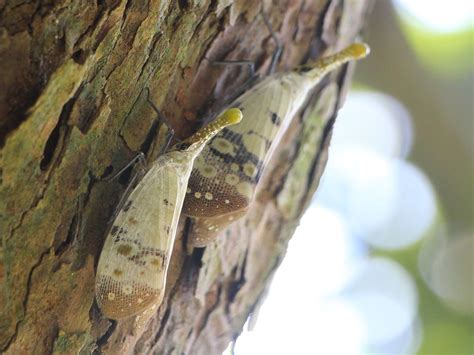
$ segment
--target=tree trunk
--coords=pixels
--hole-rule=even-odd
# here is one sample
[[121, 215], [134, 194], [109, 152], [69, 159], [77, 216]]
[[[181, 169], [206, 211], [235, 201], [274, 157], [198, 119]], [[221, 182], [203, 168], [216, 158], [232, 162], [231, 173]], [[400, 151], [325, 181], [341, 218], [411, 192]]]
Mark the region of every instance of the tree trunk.
[[[94, 274], [107, 227], [131, 175], [124, 172], [117, 180], [107, 181], [103, 178], [116, 172], [142, 150], [150, 162], [158, 155], [165, 141], [167, 127], [157, 120], [146, 98], [144, 88], [148, 87], [154, 102], [180, 137], [188, 136], [211, 110], [249, 78], [246, 70], [211, 66], [209, 60], [248, 59], [255, 61], [257, 70], [264, 73], [275, 46], [260, 14], [261, 1], [241, 0], [121, 1], [117, 0], [55, 2], [0, 1], [0, 125], [1, 163], [0, 350], [9, 354], [100, 352], [115, 354], [148, 352], [178, 354], [220, 354], [240, 332], [249, 315], [254, 314], [285, 252], [287, 243], [316, 188], [327, 158], [327, 149], [336, 111], [341, 104], [349, 76], [347, 68], [331, 74], [315, 91], [305, 110], [294, 119], [261, 180], [257, 198], [248, 215], [223, 233], [214, 244], [187, 255], [185, 245], [188, 221], [182, 218], [171, 263], [165, 301], [150, 317], [114, 322], [102, 317], [94, 300]], [[281, 71], [341, 48], [353, 41], [360, 31], [367, 12], [367, 1], [282, 0], [264, 2], [264, 11], [285, 48], [277, 69]]]

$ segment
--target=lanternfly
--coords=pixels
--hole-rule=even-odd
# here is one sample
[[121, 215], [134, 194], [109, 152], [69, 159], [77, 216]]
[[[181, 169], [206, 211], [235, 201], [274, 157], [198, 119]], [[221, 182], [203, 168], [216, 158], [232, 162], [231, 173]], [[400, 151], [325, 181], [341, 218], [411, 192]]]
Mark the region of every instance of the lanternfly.
[[275, 74], [267, 76], [233, 102], [231, 106], [240, 108], [245, 116], [241, 124], [231, 127], [225, 128], [209, 141], [196, 161], [192, 171], [183, 208], [183, 214], [194, 218], [194, 229], [189, 242], [191, 246], [202, 247], [215, 237], [222, 229], [245, 214], [254, 197], [257, 184], [264, 168], [272, 153], [296, 112], [301, 109], [308, 95], [327, 73], [347, 62], [365, 57], [369, 52], [368, 45], [356, 43], [333, 55], [305, 65], [288, 72]]
[[122, 209], [118, 212], [106, 239], [98, 264], [95, 289], [97, 302], [103, 314], [111, 319], [120, 319], [140, 313], [155, 305], [161, 304], [163, 298], [167, 271], [175, 238], [178, 221], [186, 191], [188, 181], [194, 161], [208, 141], [223, 128], [241, 122], [242, 116], [241, 110], [233, 108], [225, 111], [214, 121], [187, 139], [177, 144], [168, 152], [159, 157], [151, 166], [142, 179], [127, 197]]

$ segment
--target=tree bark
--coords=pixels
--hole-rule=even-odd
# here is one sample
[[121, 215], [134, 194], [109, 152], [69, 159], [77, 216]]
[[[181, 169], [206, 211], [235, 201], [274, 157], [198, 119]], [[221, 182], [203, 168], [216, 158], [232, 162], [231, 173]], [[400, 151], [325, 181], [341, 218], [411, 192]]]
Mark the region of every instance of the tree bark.
[[[248, 79], [246, 70], [211, 66], [209, 60], [251, 59], [262, 74], [267, 68], [275, 45], [260, 15], [261, 1], [239, 0], [122, 1], [118, 0], [64, 1], [55, 2], [0, 1], [0, 135], [1, 153], [0, 350], [8, 354], [41, 353], [118, 353], [220, 354], [240, 332], [249, 315], [255, 314], [276, 269], [284, 256], [287, 244], [316, 188], [327, 158], [327, 149], [336, 112], [342, 101], [352, 65], [329, 75], [314, 92], [305, 109], [295, 118], [265, 172], [256, 200], [247, 216], [225, 231], [214, 244], [186, 255], [187, 221], [182, 218], [171, 262], [165, 299], [161, 306], [146, 318], [114, 322], [102, 317], [94, 301], [94, 274], [107, 227], [130, 177], [130, 172], [111, 182], [103, 179], [119, 170], [142, 150], [150, 161], [155, 159], [164, 144], [167, 127], [156, 118], [146, 99], [144, 88], [148, 87], [154, 103], [159, 107], [178, 137], [188, 136], [209, 112]], [[359, 33], [368, 9], [367, 1], [317, 1], [283, 0], [263, 2], [263, 8], [285, 49], [276, 70], [282, 71], [342, 48], [353, 41]]]

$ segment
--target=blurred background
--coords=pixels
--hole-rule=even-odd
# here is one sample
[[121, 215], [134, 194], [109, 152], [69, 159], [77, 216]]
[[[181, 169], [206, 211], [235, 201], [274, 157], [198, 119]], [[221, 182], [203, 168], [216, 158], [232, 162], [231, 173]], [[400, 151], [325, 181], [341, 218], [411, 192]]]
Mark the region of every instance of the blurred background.
[[234, 346], [236, 355], [278, 354], [474, 354], [474, 295], [473, 180], [474, 144], [473, 134], [474, 0], [433, 1], [429, 0], [376, 1], [364, 38], [373, 50], [368, 58], [358, 63], [354, 83], [336, 123], [327, 167], [316, 195], [289, 245], [287, 256], [276, 274], [269, 293], [252, 331], [245, 331]]

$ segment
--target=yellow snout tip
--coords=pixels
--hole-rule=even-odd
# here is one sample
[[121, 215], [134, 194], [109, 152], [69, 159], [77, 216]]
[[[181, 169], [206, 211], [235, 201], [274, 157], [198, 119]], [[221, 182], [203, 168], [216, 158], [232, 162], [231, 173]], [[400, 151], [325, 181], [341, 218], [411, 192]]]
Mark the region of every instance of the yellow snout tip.
[[370, 47], [365, 43], [359, 42], [361, 43], [354, 43], [347, 47], [345, 51], [346, 53], [350, 54], [351, 57], [356, 58], [363, 58], [367, 56], [370, 52]]
[[220, 117], [219, 120], [223, 122], [226, 125], [232, 125], [241, 122], [243, 115], [241, 110], [237, 108], [229, 108], [231, 109], [227, 109]]

